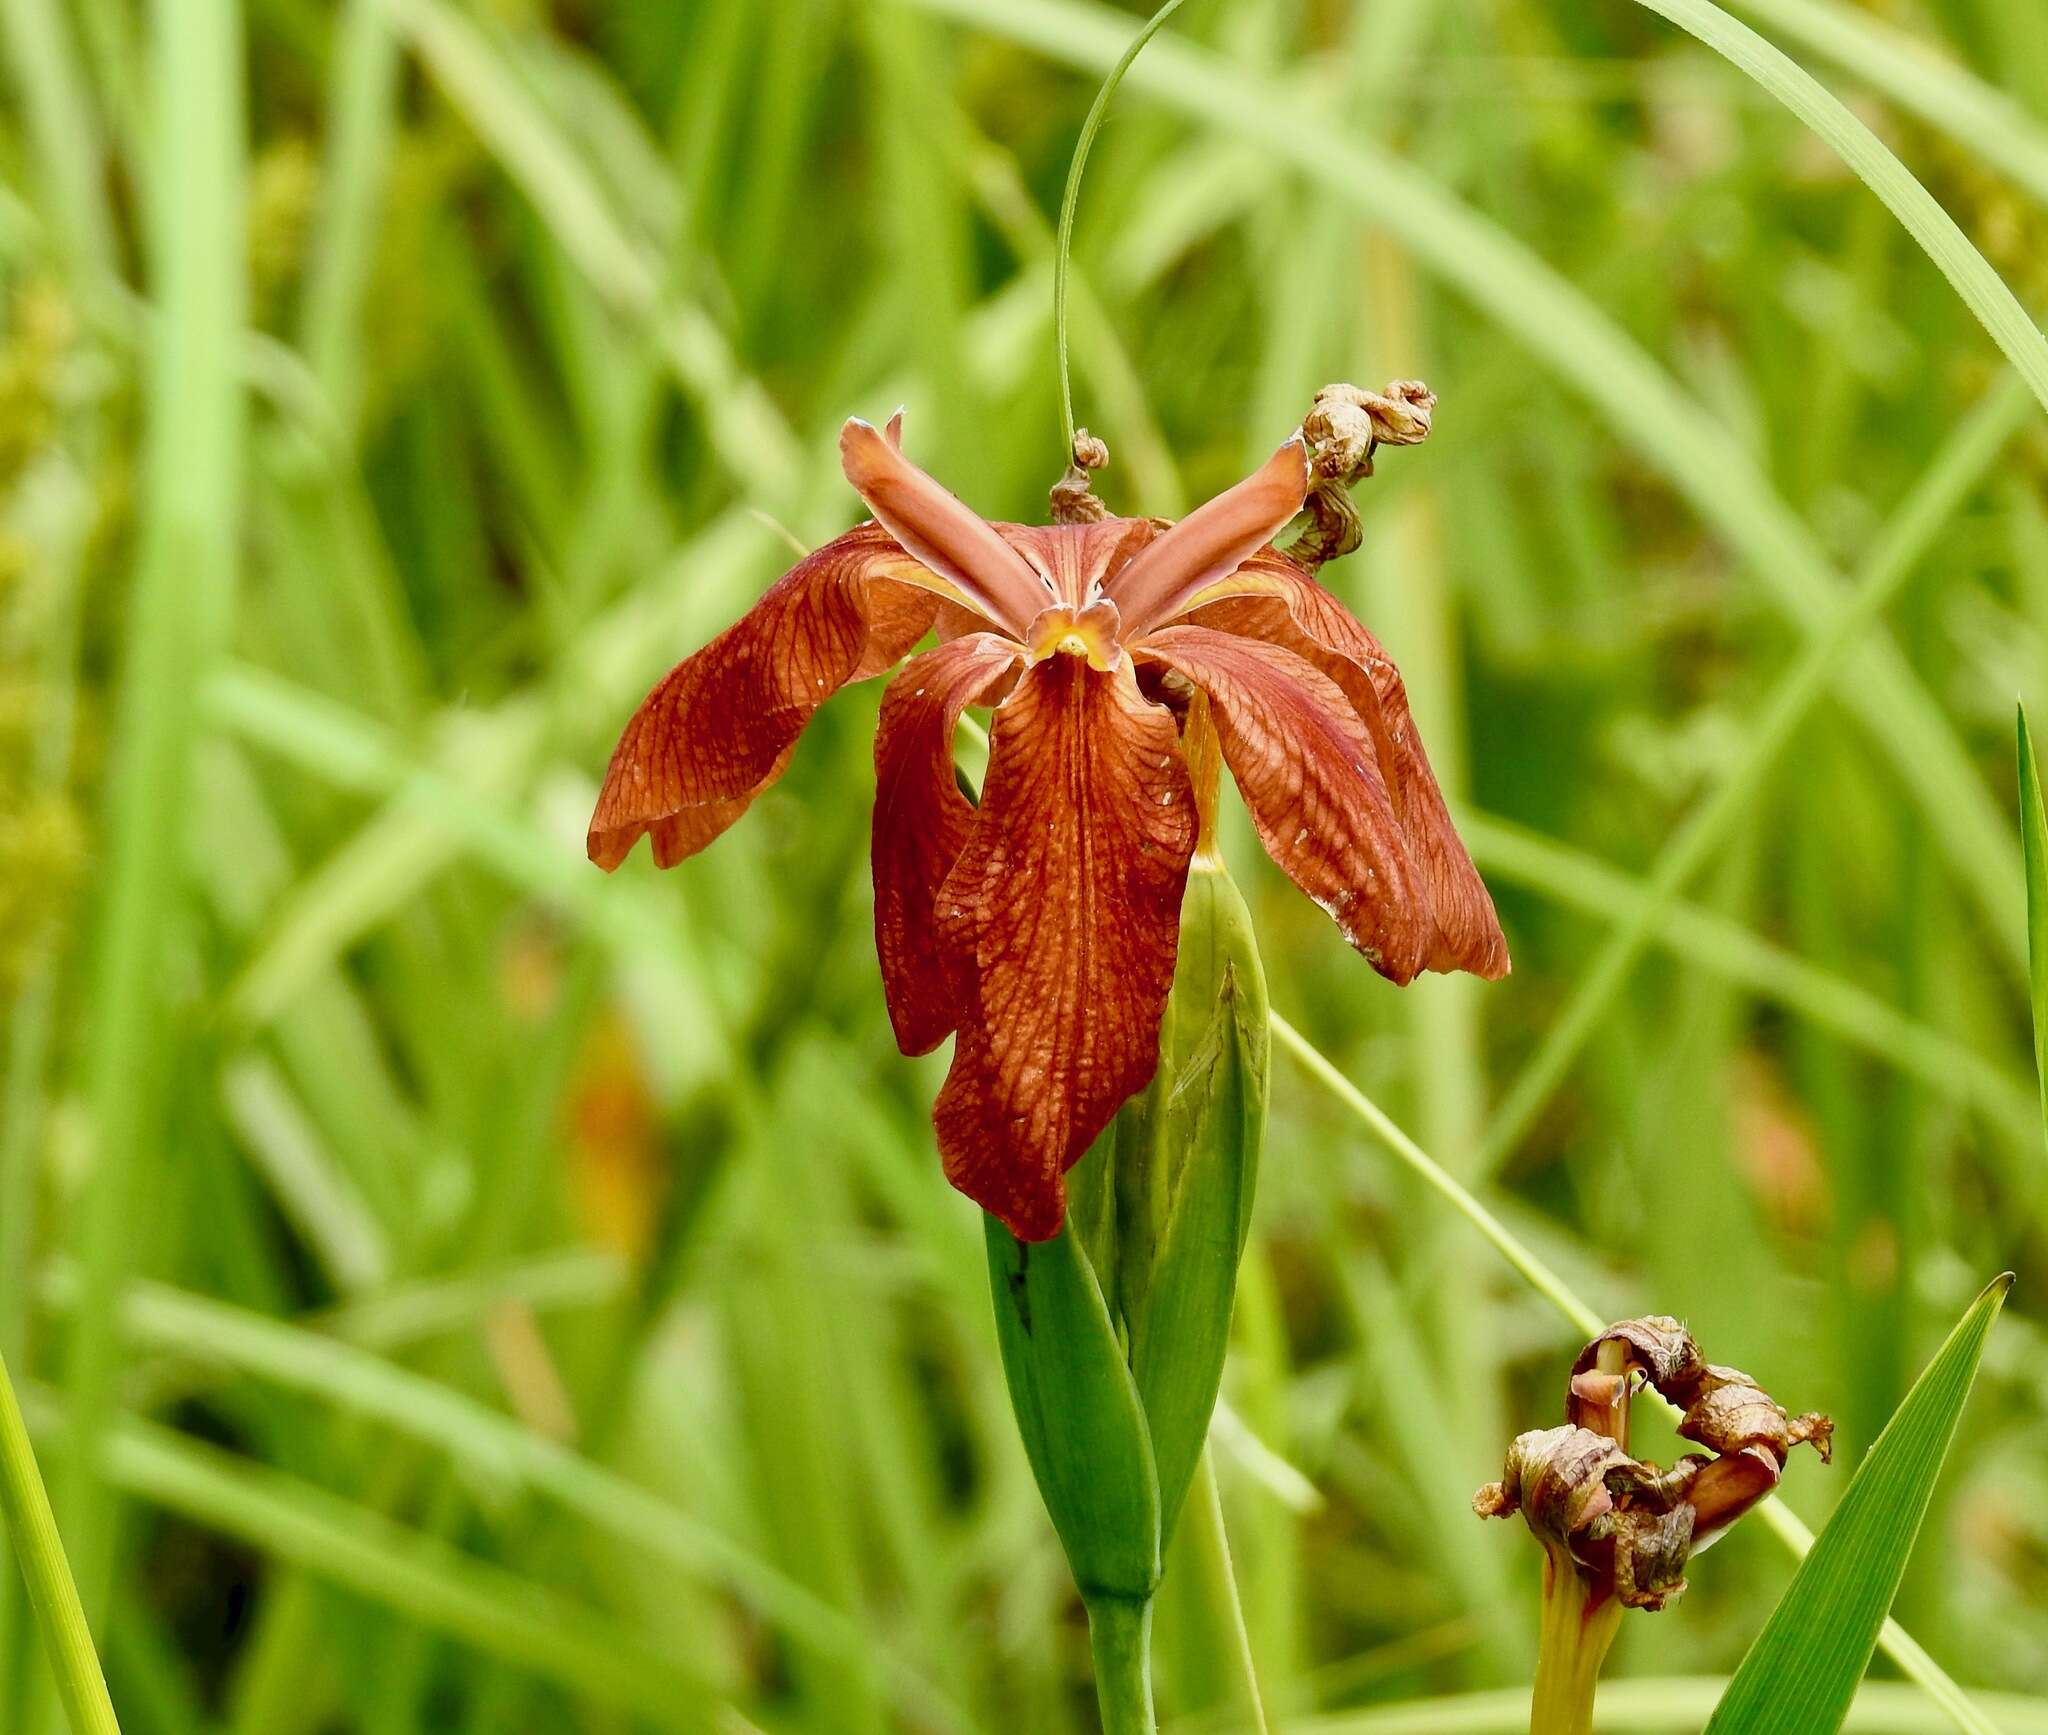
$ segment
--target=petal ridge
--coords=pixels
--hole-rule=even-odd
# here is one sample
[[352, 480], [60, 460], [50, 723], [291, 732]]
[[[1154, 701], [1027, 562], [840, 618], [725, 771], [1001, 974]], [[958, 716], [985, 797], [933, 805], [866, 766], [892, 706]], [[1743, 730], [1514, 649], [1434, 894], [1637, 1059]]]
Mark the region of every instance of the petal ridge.
[[1346, 938], [1383, 976], [1404, 985], [1424, 968], [1433, 936], [1427, 894], [1392, 805], [1370, 735], [1341, 690], [1303, 658], [1277, 646], [1192, 624], [1162, 629], [1146, 639], [1136, 654], [1163, 662], [1208, 694], [1222, 751], [1269, 856], [1335, 921]]
[[1184, 621], [1275, 644], [1301, 655], [1342, 689], [1373, 736], [1385, 779], [1427, 891], [1436, 933], [1426, 968], [1435, 971], [1465, 970], [1491, 981], [1508, 975], [1512, 963], [1492, 899], [1455, 828], [1413, 718], [1401, 673], [1378, 639], [1327, 589], [1286, 555], [1267, 551], [1246, 562], [1237, 572], [1190, 600]]
[[1196, 833], [1192, 791], [1171, 714], [1140, 695], [1129, 658], [1105, 672], [1074, 656], [1054, 655], [1030, 667], [996, 714], [990, 770], [965, 848], [939, 891], [937, 917], [960, 1023], [952, 1063], [932, 1116], [951, 1183], [1029, 1241], [1057, 1234], [1064, 1215], [1064, 1174], [1157, 1068], [1159, 1026], [1177, 954], [1180, 903]]
[[954, 732], [966, 706], [987, 702], [1019, 660], [1018, 646], [1001, 636], [985, 632], [951, 640], [910, 660], [892, 680], [882, 701], [875, 751], [877, 782], [871, 848], [877, 950], [891, 1023], [904, 1054], [927, 1053], [955, 1029], [950, 978], [933, 915], [939, 890], [966, 845], [976, 809], [959, 788], [953, 757]]
[[621, 865], [641, 835], [653, 833], [657, 863], [667, 867], [695, 853], [723, 832], [784, 771], [796, 741], [816, 710], [843, 685], [893, 665], [930, 629], [938, 600], [897, 575], [913, 564], [884, 529], [864, 524], [825, 545], [780, 578], [744, 617], [664, 675], [628, 721], [611, 758], [587, 834], [588, 857], [608, 871]]

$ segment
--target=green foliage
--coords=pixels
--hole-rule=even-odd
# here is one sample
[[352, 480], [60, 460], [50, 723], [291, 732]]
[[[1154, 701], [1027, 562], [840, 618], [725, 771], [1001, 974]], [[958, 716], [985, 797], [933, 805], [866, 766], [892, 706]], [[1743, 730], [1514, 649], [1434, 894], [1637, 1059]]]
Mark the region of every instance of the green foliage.
[[2017, 712], [2018, 775], [2025, 871], [2035, 1063], [2041, 1094], [2044, 1136], [2048, 1136], [2048, 817], [2044, 817], [2043, 797], [2030, 728], [2023, 704]]
[[1830, 1735], [1843, 1725], [1914, 1547], [1964, 1410], [1991, 1330], [2013, 1281], [2007, 1273], [1985, 1289], [1926, 1368], [1860, 1465], [1850, 1486], [1728, 1687], [1707, 1726], [1707, 1735]]
[[[926, 1118], [940, 1063], [899, 1057], [880, 1011], [865, 881], [874, 689], [836, 699], [744, 824], [677, 873], [588, 871], [579, 832], [615, 730], [650, 683], [858, 510], [832, 463], [838, 421], [904, 404], [911, 451], [985, 511], [1033, 518], [1062, 463], [1051, 305], [1058, 195], [1094, 91], [1152, 7], [1054, 0], [572, 6], [478, 0], [7, 3], [0, 16], [0, 1293], [0, 1354], [20, 1381], [129, 1735], [551, 1734], [684, 1720], [787, 1732], [1093, 1728], [1078, 1607], [1010, 1415], [975, 1215], [939, 1179]], [[1324, 578], [1384, 638], [1502, 908], [1517, 966], [1508, 982], [1385, 988], [1264, 859], [1226, 796], [1225, 840], [1300, 1067], [1279, 1072], [1212, 1447], [1251, 1649], [1280, 1726], [1513, 1727], [1535, 1603], [1521, 1560], [1463, 1510], [1514, 1429], [1548, 1417], [1555, 1362], [1585, 1316], [1668, 1308], [1780, 1391], [1872, 1439], [1985, 1269], [2022, 1274], [1897, 1600], [1900, 1617], [2010, 1731], [2042, 1722], [2041, 1129], [2007, 756], [2013, 691], [2037, 707], [2048, 658], [2048, 462], [2031, 393], [1910, 233], [1771, 91], [1642, 9], [1510, 0], [1204, 1], [1150, 42], [1107, 112], [1075, 218], [1070, 332], [1077, 413], [1112, 449], [1098, 488], [1119, 510], [1178, 513], [1270, 450], [1326, 380], [1424, 375], [1443, 398], [1434, 436], [1359, 489], [1368, 546]], [[1840, 95], [2034, 316], [2048, 305], [2048, 50], [2025, 5], [1750, 0], [1736, 9]], [[1778, 1501], [1699, 1562], [1684, 1606], [1623, 1635], [1609, 1711], [1632, 1728], [1698, 1727], [1783, 1577]], [[1212, 1610], [1162, 1597], [1154, 1646], [1165, 1721], [1235, 1728]], [[17, 1578], [0, 1572], [0, 1727], [46, 1735], [55, 1700]], [[1983, 1727], [1897, 1629], [1882, 1642], [1927, 1681], [1867, 1689], [1851, 1727]], [[2012, 349], [2032, 351], [1978, 266], [1949, 255]], [[1847, 141], [1838, 115], [1768, 55], [1755, 63]], [[1875, 156], [1923, 240], [1954, 239]]]

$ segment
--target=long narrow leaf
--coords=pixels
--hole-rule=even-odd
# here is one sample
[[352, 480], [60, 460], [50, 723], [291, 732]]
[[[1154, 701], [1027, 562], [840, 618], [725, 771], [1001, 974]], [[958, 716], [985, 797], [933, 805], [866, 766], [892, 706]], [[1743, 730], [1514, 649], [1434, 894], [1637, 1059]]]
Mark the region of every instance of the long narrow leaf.
[[1989, 1333], [2013, 1279], [2006, 1273], [1984, 1290], [1917, 1381], [1879, 1438], [1737, 1672], [1708, 1725], [1707, 1735], [1825, 1735], [1841, 1727], [1876, 1645], [1881, 1626], [1897, 1591], [1969, 1393]]
[[2032, 1017], [2037, 1074], [2040, 1084], [2044, 1137], [2048, 1137], [2048, 819], [2044, 819], [2042, 794], [2029, 724], [2023, 704], [2017, 711], [2018, 764], [2026, 883]]

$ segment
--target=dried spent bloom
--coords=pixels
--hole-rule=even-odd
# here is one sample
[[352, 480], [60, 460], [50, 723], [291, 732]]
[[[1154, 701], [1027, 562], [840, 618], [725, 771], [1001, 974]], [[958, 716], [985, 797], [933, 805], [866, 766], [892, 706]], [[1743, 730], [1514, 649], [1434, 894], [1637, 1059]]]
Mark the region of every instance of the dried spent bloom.
[[[1683, 1325], [1665, 1315], [1618, 1322], [1586, 1346], [1573, 1366], [1564, 1426], [1521, 1434], [1509, 1448], [1502, 1479], [1479, 1490], [1473, 1504], [1480, 1516], [1521, 1515], [1557, 1561], [1562, 1555], [1581, 1582], [1589, 1609], [1613, 1598], [1625, 1607], [1660, 1609], [1684, 1592], [1688, 1558], [1776, 1487], [1793, 1445], [1810, 1442], [1824, 1462], [1831, 1456], [1832, 1421], [1815, 1413], [1792, 1418], [1743, 1372], [1706, 1363]], [[1638, 1380], [1681, 1409], [1680, 1436], [1708, 1448], [1708, 1453], [1689, 1454], [1668, 1472], [1627, 1454], [1627, 1407]]]
[[[958, 1037], [933, 1116], [948, 1179], [1027, 1241], [1054, 1236], [1064, 1217], [1064, 1174], [1157, 1067], [1160, 1019], [1174, 972], [1181, 901], [1199, 822], [1180, 732], [1193, 694], [1206, 693], [1222, 751], [1268, 852], [1380, 973], [1399, 984], [1428, 969], [1502, 976], [1510, 964], [1491, 901], [1453, 827], [1418, 737], [1399, 672], [1375, 638], [1271, 540], [1301, 509], [1311, 480], [1309, 447], [1295, 435], [1254, 475], [1177, 522], [1102, 516], [1071, 502], [1052, 527], [987, 523], [901, 454], [899, 415], [884, 431], [856, 418], [841, 431], [842, 468], [874, 517], [801, 561], [742, 620], [665, 676], [625, 726], [588, 831], [591, 860], [615, 869], [644, 834], [664, 867], [703, 849], [781, 774], [808, 719], [842, 684], [889, 671], [931, 630], [939, 639], [891, 680], [880, 710], [872, 852], [878, 949], [894, 1033], [906, 1054]], [[959, 790], [952, 755], [958, 718], [974, 705], [994, 706], [990, 767], [977, 806]], [[1083, 495], [1094, 441], [1069, 473]]]

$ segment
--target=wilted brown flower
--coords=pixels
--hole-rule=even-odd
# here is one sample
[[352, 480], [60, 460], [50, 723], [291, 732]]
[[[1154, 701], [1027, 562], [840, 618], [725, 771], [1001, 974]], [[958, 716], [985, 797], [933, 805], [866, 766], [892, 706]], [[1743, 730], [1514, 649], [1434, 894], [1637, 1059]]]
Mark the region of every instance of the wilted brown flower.
[[[1815, 1413], [1793, 1418], [1740, 1370], [1705, 1363], [1686, 1328], [1666, 1315], [1618, 1322], [1587, 1345], [1575, 1362], [1568, 1389], [1566, 1425], [1520, 1435], [1509, 1448], [1502, 1479], [1477, 1492], [1473, 1504], [1482, 1517], [1521, 1513], [1538, 1540], [1569, 1559], [1592, 1608], [1611, 1597], [1627, 1607], [1660, 1609], [1683, 1592], [1688, 1558], [1776, 1487], [1792, 1446], [1810, 1442], [1825, 1462], [1831, 1456], [1832, 1421]], [[1638, 1381], [1682, 1409], [1679, 1436], [1708, 1448], [1708, 1453], [1687, 1455], [1668, 1472], [1628, 1456], [1627, 1406]]]
[[[778, 581], [748, 616], [664, 677], [625, 727], [588, 830], [591, 860], [615, 869], [644, 834], [664, 867], [703, 849], [780, 776], [808, 719], [843, 684], [890, 670], [933, 628], [941, 639], [894, 678], [881, 705], [873, 850], [877, 938], [890, 1014], [905, 1053], [923, 1053], [957, 1031], [952, 1066], [933, 1113], [948, 1178], [1027, 1241], [1055, 1235], [1064, 1216], [1063, 1175], [1156, 1068], [1160, 1019], [1174, 971], [1181, 897], [1198, 828], [1180, 724], [1199, 691], [1265, 848], [1381, 974], [1403, 984], [1425, 969], [1504, 975], [1509, 959], [1490, 899], [1453, 827], [1419, 741], [1400, 675], [1378, 642], [1304, 568], [1269, 545], [1301, 508], [1311, 479], [1309, 449], [1297, 434], [1254, 475], [1176, 523], [1098, 515], [1081, 497], [1100, 442], [1078, 448], [1055, 526], [987, 523], [901, 454], [899, 428], [852, 420], [841, 433], [842, 467], [875, 518], [827, 544]], [[994, 705], [990, 767], [977, 807], [957, 787], [951, 748], [958, 719], [969, 705]]]

